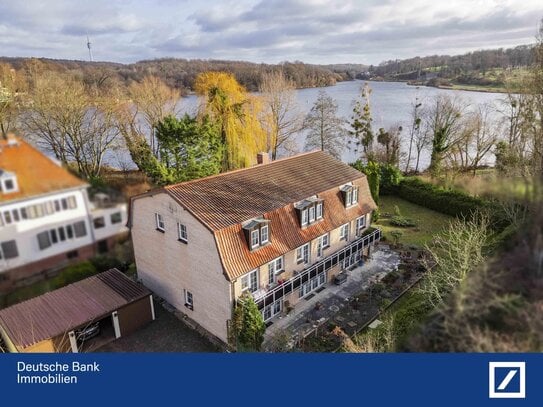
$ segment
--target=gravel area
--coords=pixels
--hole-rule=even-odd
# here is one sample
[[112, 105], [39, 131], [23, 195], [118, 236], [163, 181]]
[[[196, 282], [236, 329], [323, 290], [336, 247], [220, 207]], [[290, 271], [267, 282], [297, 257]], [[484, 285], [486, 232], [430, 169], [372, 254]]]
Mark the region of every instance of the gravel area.
[[190, 328], [177, 318], [174, 314], [167, 311], [159, 304], [155, 300], [155, 307], [156, 319], [141, 329], [127, 336], [114, 341], [107, 344], [97, 350], [99, 352], [218, 352], [219, 350], [204, 337], [194, 330]]

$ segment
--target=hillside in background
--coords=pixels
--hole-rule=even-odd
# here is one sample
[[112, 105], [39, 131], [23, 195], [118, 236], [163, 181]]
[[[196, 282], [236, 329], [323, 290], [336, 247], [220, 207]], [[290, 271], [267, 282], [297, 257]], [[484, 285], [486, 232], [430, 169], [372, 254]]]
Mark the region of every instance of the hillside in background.
[[63, 72], [69, 71], [81, 76], [86, 80], [104, 79], [116, 81], [122, 85], [127, 85], [133, 81], [141, 81], [143, 77], [151, 74], [159, 77], [170, 86], [185, 91], [191, 91], [196, 77], [199, 73], [207, 71], [223, 71], [233, 73], [237, 80], [249, 90], [254, 91], [258, 90], [262, 73], [282, 69], [288, 78], [292, 80], [297, 88], [328, 86], [332, 85], [339, 81], [353, 79], [359, 71], [353, 67], [361, 67], [357, 65], [342, 65], [325, 67], [317, 65], [305, 64], [301, 62], [285, 62], [277, 65], [267, 64], [259, 64], [241, 61], [203, 60], [198, 59], [193, 60], [170, 58], [140, 61], [132, 64], [124, 64], [109, 62], [94, 62], [70, 60], [61, 60], [41, 58], [18, 58], [0, 57], [0, 62], [8, 63], [17, 70], [28, 68], [33, 60], [41, 61], [42, 69]]
[[386, 61], [376, 66], [369, 66], [369, 72], [362, 79], [369, 79], [395, 81], [407, 81], [413, 84], [427, 85], [431, 86], [459, 88], [470, 90], [495, 90], [500, 91], [517, 88], [525, 75], [528, 66], [533, 63], [534, 53], [534, 47], [530, 45], [522, 45], [514, 48], [504, 49], [481, 50], [453, 56], [445, 55], [437, 55], [399, 60]]

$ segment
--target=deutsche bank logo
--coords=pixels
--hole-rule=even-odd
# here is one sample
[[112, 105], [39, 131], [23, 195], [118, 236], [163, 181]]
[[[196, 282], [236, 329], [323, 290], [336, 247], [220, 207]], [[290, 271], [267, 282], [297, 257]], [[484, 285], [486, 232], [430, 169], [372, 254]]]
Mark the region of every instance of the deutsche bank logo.
[[489, 362], [489, 398], [526, 398], [525, 369], [525, 362]]

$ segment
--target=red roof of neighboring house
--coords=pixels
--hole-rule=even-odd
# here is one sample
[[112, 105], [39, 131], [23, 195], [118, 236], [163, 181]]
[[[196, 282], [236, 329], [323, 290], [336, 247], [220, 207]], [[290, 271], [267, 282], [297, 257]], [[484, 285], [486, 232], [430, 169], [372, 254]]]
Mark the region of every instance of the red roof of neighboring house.
[[8, 140], [0, 140], [0, 170], [15, 173], [18, 186], [18, 192], [6, 193], [0, 192], [0, 203], [7, 201], [16, 200], [49, 193], [60, 190], [86, 186], [85, 182], [73, 175], [64, 168], [56, 164], [49, 158], [26, 142], [20, 139], [16, 139], [17, 145], [9, 145]]
[[136, 283], [115, 268], [12, 306], [0, 311], [0, 325], [17, 348], [26, 348], [47, 339], [53, 338], [90, 323], [103, 316], [111, 313], [121, 307], [151, 294], [144, 286]]
[[[282, 255], [319, 236], [375, 209], [376, 205], [371, 196], [365, 175], [323, 152], [318, 151], [275, 161], [271, 163], [234, 171], [165, 187], [162, 191], [167, 193], [214, 233], [219, 253], [227, 278], [231, 281], [245, 273]], [[271, 244], [252, 252], [248, 248], [241, 226], [242, 222], [262, 216], [270, 220]], [[314, 195], [324, 199], [324, 220], [304, 229], [300, 228], [293, 204]], [[350, 182], [359, 187], [359, 197], [358, 204], [347, 209], [344, 207], [339, 187]], [[159, 192], [160, 190], [141, 195], [143, 196]]]

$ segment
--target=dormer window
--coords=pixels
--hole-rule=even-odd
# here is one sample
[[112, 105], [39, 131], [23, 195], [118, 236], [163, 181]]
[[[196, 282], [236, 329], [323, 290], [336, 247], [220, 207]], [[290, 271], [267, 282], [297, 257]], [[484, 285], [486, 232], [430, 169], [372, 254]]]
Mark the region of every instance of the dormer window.
[[341, 187], [340, 190], [341, 191], [345, 207], [348, 208], [358, 203], [359, 188], [356, 186], [351, 185], [353, 184], [348, 184]]
[[297, 212], [301, 227], [305, 227], [323, 219], [323, 200], [314, 196], [297, 203], [294, 206]]
[[3, 193], [10, 193], [17, 192], [18, 190], [18, 185], [16, 177], [17, 176], [13, 173], [1, 170], [0, 171], [0, 191]]
[[269, 220], [262, 218], [254, 219], [249, 221], [242, 225], [242, 229], [245, 235], [250, 250], [254, 250], [269, 243], [270, 243], [270, 239]]

